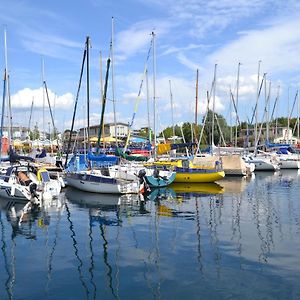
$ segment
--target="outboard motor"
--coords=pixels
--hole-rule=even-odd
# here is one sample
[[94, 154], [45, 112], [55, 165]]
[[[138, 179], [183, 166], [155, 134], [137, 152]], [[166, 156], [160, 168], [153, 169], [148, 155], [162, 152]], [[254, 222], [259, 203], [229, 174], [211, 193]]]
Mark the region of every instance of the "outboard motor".
[[37, 184], [33, 182], [32, 181], [29, 185], [29, 189], [32, 196], [38, 198], [37, 189]]
[[140, 184], [142, 184], [143, 183], [145, 179], [144, 178], [146, 174], [146, 171], [143, 169], [141, 169], [138, 174]]
[[159, 171], [156, 167], [153, 172], [153, 177], [155, 178], [159, 178]]
[[147, 182], [146, 181], [145, 177], [146, 173], [145, 169], [141, 169], [138, 174], [140, 186], [140, 191], [142, 194], [146, 192], [150, 192], [151, 189], [150, 188]]

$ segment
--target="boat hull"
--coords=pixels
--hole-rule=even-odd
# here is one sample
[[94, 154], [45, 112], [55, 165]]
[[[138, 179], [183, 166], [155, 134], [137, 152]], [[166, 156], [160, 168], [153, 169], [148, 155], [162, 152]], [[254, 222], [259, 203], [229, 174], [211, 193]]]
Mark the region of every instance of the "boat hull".
[[70, 173], [66, 175], [66, 179], [69, 186], [76, 188], [80, 190], [93, 193], [116, 194], [138, 193], [139, 191], [137, 182], [129, 182], [121, 180], [114, 179], [109, 177], [101, 176], [103, 177], [79, 173], [71, 174]]
[[174, 172], [173, 171], [169, 177], [156, 177], [152, 175], [145, 176], [145, 179], [147, 183], [148, 183], [150, 187], [158, 188], [161, 187], [165, 187], [169, 185], [174, 181], [176, 177], [176, 173]]
[[220, 171], [200, 169], [187, 169], [185, 170], [181, 168], [176, 168], [176, 176], [174, 182], [195, 183], [205, 183], [214, 182], [221, 179], [225, 177], [225, 175], [224, 171]]

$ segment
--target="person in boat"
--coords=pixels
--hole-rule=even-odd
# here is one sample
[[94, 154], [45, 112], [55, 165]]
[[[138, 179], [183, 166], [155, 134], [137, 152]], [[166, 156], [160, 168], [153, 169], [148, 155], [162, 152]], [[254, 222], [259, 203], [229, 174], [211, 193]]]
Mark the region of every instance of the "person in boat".
[[33, 182], [30, 179], [24, 172], [20, 171], [17, 174], [18, 179], [20, 184], [26, 186], [28, 186], [30, 191], [31, 195], [35, 197], [38, 197], [37, 190], [37, 184]]
[[42, 153], [37, 154], [36, 157], [37, 158], [42, 158], [46, 157], [47, 154], [45, 148], [43, 148], [41, 152]]

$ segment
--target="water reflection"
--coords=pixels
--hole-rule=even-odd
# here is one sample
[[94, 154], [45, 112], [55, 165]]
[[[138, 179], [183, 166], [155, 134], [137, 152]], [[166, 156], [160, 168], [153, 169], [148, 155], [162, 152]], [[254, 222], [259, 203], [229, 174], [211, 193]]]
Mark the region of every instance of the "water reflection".
[[[59, 199], [54, 200], [44, 201], [40, 207], [30, 204], [32, 203], [19, 200], [14, 200], [0, 199], [0, 215], [1, 237], [1, 249], [4, 261], [4, 266], [7, 276], [5, 283], [6, 290], [8, 299], [14, 299], [14, 287], [16, 280], [16, 257], [15, 253], [17, 244], [15, 239], [18, 237], [22, 237], [28, 240], [36, 240], [36, 228], [44, 228], [50, 225], [50, 212], [53, 208], [62, 207]], [[51, 256], [53, 256], [53, 250], [49, 258], [48, 273], [51, 273]], [[6, 236], [10, 231], [11, 237], [10, 239]], [[11, 228], [7, 227], [9, 223]]]
[[[102, 195], [85, 193], [68, 188], [64, 199], [59, 204], [47, 203], [39, 210], [24, 212], [24, 204], [1, 201], [1, 259], [3, 267], [0, 271], [0, 298], [8, 299], [21, 298], [33, 298], [37, 295], [52, 299], [60, 298], [57, 291], [64, 291], [68, 299], [121, 299], [125, 298], [148, 299], [184, 298], [197, 299], [210, 295], [212, 299], [236, 298], [240, 299], [269, 298], [268, 293], [274, 293], [281, 299], [292, 298], [289, 290], [300, 292], [297, 284], [300, 277], [299, 257], [300, 243], [300, 232], [299, 171], [282, 171], [275, 173], [258, 173], [256, 177], [248, 179], [234, 178], [222, 180], [216, 184], [175, 184], [170, 187], [157, 189], [146, 195]], [[34, 296], [29, 288], [21, 284], [20, 269], [34, 277], [36, 287], [45, 286], [44, 290], [39, 289]], [[39, 263], [33, 267], [23, 262], [24, 251], [30, 248], [31, 252], [38, 248], [34, 253]]]

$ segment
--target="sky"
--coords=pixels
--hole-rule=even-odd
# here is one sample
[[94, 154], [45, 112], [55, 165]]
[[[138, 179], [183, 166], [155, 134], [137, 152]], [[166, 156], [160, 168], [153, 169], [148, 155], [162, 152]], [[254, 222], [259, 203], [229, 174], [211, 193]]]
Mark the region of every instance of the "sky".
[[[300, 84], [300, 2], [296, 0], [205, 0], [113, 0], [40, 1], [34, 0], [0, 0], [0, 37], [2, 74], [7, 65], [9, 76], [13, 125], [33, 127], [36, 123], [40, 130], [47, 130], [50, 123], [50, 113], [41, 82], [46, 81], [56, 127], [61, 131], [70, 128], [78, 86], [86, 36], [90, 37], [89, 55], [90, 59], [90, 125], [100, 124], [101, 102], [101, 77], [103, 83], [106, 70], [106, 62], [109, 55], [113, 60], [113, 66], [110, 70], [104, 121], [113, 123], [115, 114], [117, 122], [131, 123], [142, 79], [143, 83], [140, 100], [133, 125], [135, 129], [148, 125], [148, 106], [151, 127], [155, 119], [157, 131], [173, 124], [195, 121], [196, 70], [199, 69], [198, 122], [202, 120], [207, 104], [207, 91], [210, 91], [216, 69], [215, 100], [215, 111], [224, 116], [229, 124], [235, 125], [235, 114], [230, 97], [230, 88], [237, 102], [237, 113], [241, 121], [251, 120], [257, 97], [258, 69], [261, 78], [265, 72], [267, 80], [259, 99], [257, 120], [262, 121], [265, 103], [269, 97], [269, 116], [277, 96], [279, 100], [274, 116], [297, 116], [298, 105], [291, 113], [295, 96]], [[74, 129], [86, 126], [87, 108], [86, 69], [79, 94]], [[148, 61], [147, 56], [151, 43], [151, 32], [155, 32], [154, 57], [152, 49]], [[146, 62], [148, 71], [148, 102], [144, 70]], [[153, 103], [154, 86], [155, 82], [156, 110]], [[6, 32], [7, 56], [5, 52], [4, 32]], [[113, 40], [113, 56], [109, 48]], [[155, 60], [156, 76], [152, 75]], [[3, 84], [0, 89], [3, 95]]]

